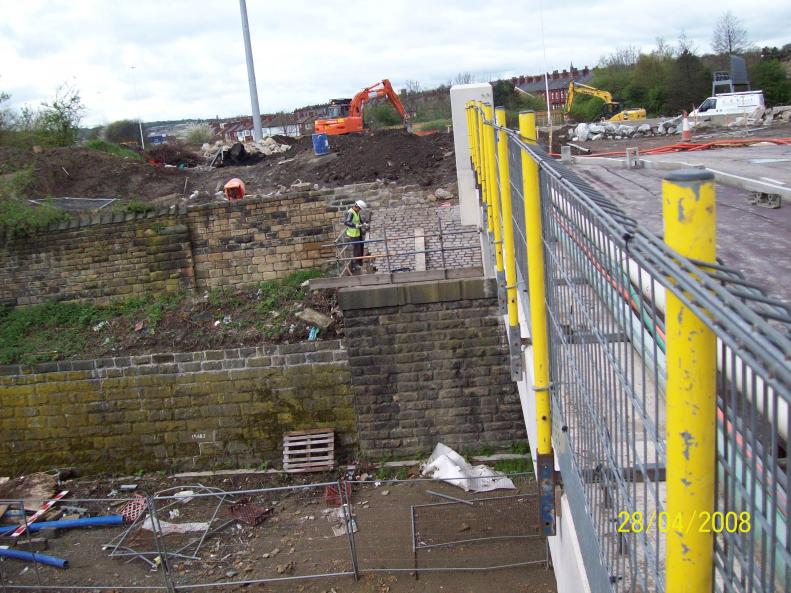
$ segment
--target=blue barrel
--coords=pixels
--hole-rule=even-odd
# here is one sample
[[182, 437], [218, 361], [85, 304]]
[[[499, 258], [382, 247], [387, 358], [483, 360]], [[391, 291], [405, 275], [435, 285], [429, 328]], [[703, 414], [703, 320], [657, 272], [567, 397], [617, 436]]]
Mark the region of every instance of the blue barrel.
[[329, 153], [330, 151], [329, 143], [328, 139], [328, 135], [323, 133], [313, 133], [312, 136], [312, 140], [314, 152], [317, 155], [324, 155]]

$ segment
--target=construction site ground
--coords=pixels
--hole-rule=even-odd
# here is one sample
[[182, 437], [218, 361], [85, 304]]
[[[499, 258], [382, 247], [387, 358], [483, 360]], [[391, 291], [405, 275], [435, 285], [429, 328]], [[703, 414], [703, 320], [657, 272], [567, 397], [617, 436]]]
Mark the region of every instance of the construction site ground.
[[[119, 492], [122, 483], [136, 483], [136, 492], [151, 495], [165, 489], [170, 496], [181, 490], [200, 492], [202, 487], [213, 487], [225, 492], [247, 492], [228, 496], [221, 502], [214, 496], [157, 501], [157, 516], [163, 525], [205, 522], [224, 527], [206, 536], [194, 559], [172, 558], [168, 569], [178, 590], [260, 591], [334, 593], [478, 593], [495, 589], [504, 593], [548, 593], [556, 591], [553, 573], [545, 564], [547, 546], [542, 538], [514, 539], [508, 537], [538, 531], [536, 484], [531, 477], [514, 477], [518, 489], [474, 494], [444, 482], [418, 480], [415, 467], [412, 480], [354, 483], [349, 497], [356, 526], [355, 542], [360, 581], [348, 576], [305, 578], [314, 575], [352, 571], [349, 537], [338, 533], [338, 507], [326, 495], [325, 486], [313, 487], [309, 484], [338, 479], [332, 474], [311, 474], [309, 478], [262, 472], [195, 477], [132, 476], [114, 480], [68, 480], [58, 487], [70, 490], [69, 504], [84, 507], [96, 514], [118, 513], [132, 493]], [[150, 530], [134, 529], [114, 552], [142, 553], [149, 562], [136, 555], [109, 556], [113, 549], [105, 544], [116, 542], [130, 524], [115, 526], [38, 532], [49, 540], [46, 554], [68, 560], [69, 568], [63, 569], [10, 560], [0, 562], [1, 581], [13, 591], [13, 585], [42, 585], [53, 591], [68, 586], [80, 591], [118, 591], [125, 587], [138, 587], [145, 592], [166, 585], [161, 564], [155, 571], [150, 564], [162, 552]], [[233, 519], [229, 507], [243, 498], [271, 510], [262, 523], [252, 525]], [[169, 553], [203, 533], [180, 534], [164, 532], [161, 541]], [[418, 550], [417, 561], [412, 549], [413, 535], [419, 546], [469, 540], [451, 545]], [[419, 569], [462, 568], [464, 572], [413, 572], [416, 565]], [[472, 506], [430, 494], [435, 492], [464, 500], [480, 500]], [[491, 570], [471, 570], [525, 562], [531, 565]], [[282, 582], [241, 584], [260, 579], [291, 579]], [[194, 546], [184, 550], [185, 555], [194, 554]], [[432, 503], [443, 503], [438, 506], [420, 507]]]
[[[212, 200], [230, 178], [238, 177], [243, 180], [248, 194], [266, 195], [300, 182], [323, 187], [335, 187], [356, 183], [383, 180], [404, 185], [417, 185], [429, 188], [453, 188], [456, 178], [452, 135], [446, 133], [418, 136], [401, 131], [384, 131], [360, 135], [334, 136], [330, 138], [331, 153], [321, 156], [315, 156], [310, 136], [297, 139], [287, 151], [266, 156], [257, 155], [249, 160], [250, 164], [209, 168], [203, 167], [180, 169], [117, 156], [81, 147], [49, 149], [38, 153], [11, 147], [0, 147], [0, 174], [32, 168], [32, 182], [25, 192], [30, 199], [53, 197], [92, 198], [112, 198], [149, 202], [161, 206]], [[189, 199], [197, 191], [201, 195]]]

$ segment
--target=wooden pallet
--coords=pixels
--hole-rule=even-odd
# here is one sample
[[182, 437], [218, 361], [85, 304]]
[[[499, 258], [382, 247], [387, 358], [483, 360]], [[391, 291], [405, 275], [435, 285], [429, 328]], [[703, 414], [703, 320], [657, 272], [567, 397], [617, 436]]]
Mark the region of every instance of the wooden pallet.
[[330, 470], [334, 468], [334, 431], [330, 429], [314, 429], [303, 431], [295, 431], [284, 434], [283, 459], [283, 470], [289, 473], [313, 472]]

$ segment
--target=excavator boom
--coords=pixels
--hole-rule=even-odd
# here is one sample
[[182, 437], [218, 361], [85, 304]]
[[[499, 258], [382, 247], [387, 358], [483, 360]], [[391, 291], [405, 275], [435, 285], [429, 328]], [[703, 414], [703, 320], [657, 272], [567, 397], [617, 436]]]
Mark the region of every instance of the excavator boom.
[[348, 117], [318, 119], [315, 123], [315, 132], [335, 135], [358, 132], [362, 132], [364, 128], [363, 121], [363, 107], [366, 102], [379, 97], [386, 97], [404, 120], [408, 128], [409, 124], [409, 117], [397, 94], [387, 78], [362, 90], [354, 96], [350, 103]]
[[621, 104], [613, 100], [612, 94], [607, 91], [604, 91], [591, 86], [571, 81], [568, 88], [564, 113], [568, 116], [571, 112], [574, 104], [575, 96], [578, 93], [598, 97], [604, 101], [606, 113], [609, 121], [639, 120], [646, 118], [646, 112], [644, 108], [621, 110]]

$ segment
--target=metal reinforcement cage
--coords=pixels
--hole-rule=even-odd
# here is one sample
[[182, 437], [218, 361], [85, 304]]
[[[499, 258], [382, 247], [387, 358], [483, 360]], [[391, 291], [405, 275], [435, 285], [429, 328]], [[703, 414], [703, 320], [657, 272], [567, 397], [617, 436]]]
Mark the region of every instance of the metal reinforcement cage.
[[664, 241], [647, 230], [537, 146], [534, 113], [520, 113], [518, 131], [506, 127], [504, 110], [475, 100], [466, 104], [471, 158], [510, 343], [514, 380], [524, 380], [536, 405], [537, 470], [541, 491], [541, 519], [547, 535], [555, 531], [555, 494], [560, 488], [567, 497], [591, 591], [623, 592], [770, 592], [791, 590], [791, 533], [789, 526], [788, 406], [791, 399], [791, 314], [787, 306], [767, 297], [759, 288], [715, 258], [716, 206], [713, 175], [701, 169], [672, 172], [663, 181]]

